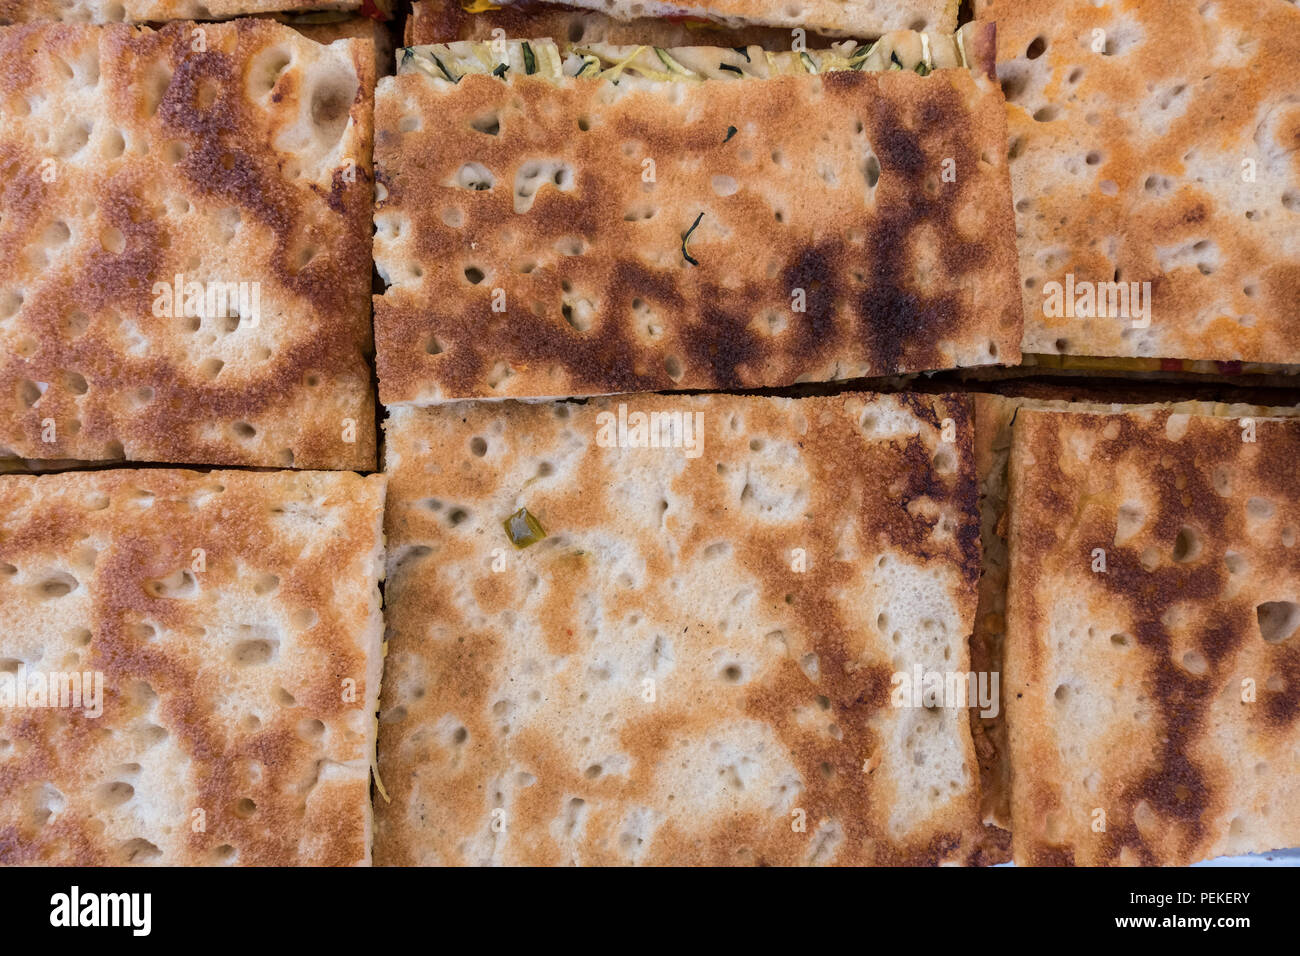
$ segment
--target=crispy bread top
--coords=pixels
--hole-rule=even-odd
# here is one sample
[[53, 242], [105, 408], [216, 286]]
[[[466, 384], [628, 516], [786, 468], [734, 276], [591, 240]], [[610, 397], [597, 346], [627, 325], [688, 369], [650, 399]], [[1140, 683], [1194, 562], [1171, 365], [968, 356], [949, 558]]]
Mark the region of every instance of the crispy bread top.
[[1010, 740], [1014, 854], [1019, 864], [1183, 864], [1214, 856], [1296, 845], [1300, 840], [1300, 491], [1294, 462], [1300, 451], [1300, 420], [1234, 419], [1151, 409], [1116, 415], [1020, 409], [1016, 419], [1010, 462], [1009, 580], [1004, 692]]
[[[972, 670], [1003, 670], [1006, 623], [1007, 578], [1009, 570], [1007, 542], [1008, 468], [1014, 422], [1021, 408], [1107, 413], [1164, 411], [1173, 413], [1234, 418], [1300, 417], [1300, 407], [1280, 407], [1188, 401], [1155, 405], [1113, 404], [1100, 402], [1099, 390], [1089, 386], [1055, 384], [1034, 389], [1036, 395], [1029, 397], [979, 393], [972, 396], [974, 411], [974, 457], [979, 486], [982, 556], [978, 607], [971, 644]], [[985, 820], [1008, 830], [1011, 825], [1010, 798], [1010, 772], [1004, 707], [993, 717], [972, 712], [972, 726], [981, 772], [981, 786]]]
[[[9, 65], [0, 81], [0, 324], [0, 391], [5, 397], [0, 450], [22, 457], [138, 460], [336, 468], [374, 468], [373, 398], [367, 369], [373, 48], [356, 40], [321, 47], [285, 26], [262, 19], [219, 24], [172, 24], [160, 30], [49, 24], [0, 28], [0, 54]], [[206, 315], [182, 314], [190, 291], [198, 291]], [[204, 294], [236, 291], [244, 283], [245, 299], [231, 293], [209, 312]]]
[[[798, 400], [727, 396], [633, 396], [574, 404], [483, 403], [394, 409], [387, 425], [389, 571], [386, 590], [389, 647], [381, 713], [380, 770], [393, 802], [377, 806], [376, 861], [383, 863], [673, 864], [918, 863], [979, 859], [976, 772], [965, 708], [891, 707], [891, 674], [918, 666], [965, 672], [978, 558], [968, 402], [959, 397], [846, 395]], [[619, 414], [635, 429], [637, 413], [703, 417], [697, 456], [674, 447], [615, 447]], [[501, 522], [522, 507], [540, 523], [546, 538], [516, 551]], [[954, 441], [941, 441], [949, 418]]]
[[382, 633], [377, 582], [381, 569], [384, 479], [344, 473], [195, 472], [158, 469], [0, 477], [0, 701], [7, 681], [57, 673], [102, 673], [102, 715], [94, 717], [83, 708], [0, 707], [0, 863], [91, 865], [127, 863], [351, 864], [369, 861], [369, 788]]
[[[1209, 4], [1184, 0], [1091, 3], [1062, 0], [983, 0], [980, 13], [997, 21], [999, 72], [1011, 106], [1009, 124], [1025, 304], [1025, 352], [1300, 363], [1300, 71], [1300, 8], [1280, 0], [1253, 0]], [[1126, 319], [1050, 317], [1044, 313], [1044, 286], [1068, 275], [1090, 282], [1150, 282], [1153, 305], [1149, 329], [1134, 328]]]
[[645, 18], [689, 16], [719, 22], [734, 28], [760, 26], [798, 28], [839, 36], [873, 37], [893, 29], [933, 29], [943, 33], [955, 30], [959, 3], [954, 0], [908, 0], [904, 4], [893, 0], [800, 0], [794, 3], [779, 3], [772, 0], [684, 0], [672, 3], [637, 0], [569, 0], [572, 6], [597, 10], [613, 18], [628, 21]]
[[[663, 48], [704, 44], [733, 47], [755, 45], [774, 50], [791, 49], [792, 33], [790, 29], [753, 26], [734, 27], [714, 22], [691, 23], [648, 17], [621, 20], [602, 12], [554, 3], [511, 4], [498, 9], [475, 13], [465, 10], [459, 0], [415, 0], [405, 26], [405, 42], [408, 46], [468, 40], [489, 40], [493, 30], [503, 29], [508, 36], [526, 38], [551, 38], [559, 42], [585, 43], [644, 44]], [[815, 34], [808, 38], [810, 47], [816, 38]]]
[[213, 20], [246, 15], [296, 11], [359, 10], [366, 6], [366, 0], [0, 0], [0, 24], [44, 20], [99, 23], [128, 22], [140, 23], [179, 20]]
[[[626, 75], [620, 82], [566, 78], [553, 81], [511, 70], [505, 76], [465, 75], [455, 84], [414, 73], [383, 80], [378, 97], [376, 263], [391, 287], [374, 301], [380, 394], [384, 404], [429, 403], [467, 397], [542, 397], [681, 388], [738, 388], [1017, 360], [1020, 325], [1012, 218], [1003, 146], [1003, 104], [995, 83], [964, 70], [783, 76], [760, 80], [658, 82]], [[956, 182], [943, 182], [945, 159], [952, 159]]]

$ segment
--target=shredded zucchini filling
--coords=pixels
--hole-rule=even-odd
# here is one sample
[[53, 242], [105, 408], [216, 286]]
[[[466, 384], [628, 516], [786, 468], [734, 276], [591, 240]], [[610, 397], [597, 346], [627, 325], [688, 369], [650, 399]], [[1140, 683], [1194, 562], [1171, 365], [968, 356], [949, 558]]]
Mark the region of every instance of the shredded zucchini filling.
[[466, 41], [404, 48], [398, 58], [399, 72], [423, 72], [440, 80], [455, 83], [468, 73], [492, 74], [503, 79], [509, 74], [540, 75], [552, 81], [567, 77], [599, 78], [616, 82], [624, 74], [660, 81], [750, 78], [823, 73], [844, 70], [871, 72], [909, 70], [925, 76], [937, 69], [969, 68], [964, 37], [969, 24], [950, 36], [938, 36], [907, 30], [894, 31], [867, 45], [847, 40], [822, 50], [771, 52], [754, 45], [748, 48], [678, 47], [670, 50], [657, 47], [604, 44], [569, 44], [562, 48], [552, 40], [491, 42]]

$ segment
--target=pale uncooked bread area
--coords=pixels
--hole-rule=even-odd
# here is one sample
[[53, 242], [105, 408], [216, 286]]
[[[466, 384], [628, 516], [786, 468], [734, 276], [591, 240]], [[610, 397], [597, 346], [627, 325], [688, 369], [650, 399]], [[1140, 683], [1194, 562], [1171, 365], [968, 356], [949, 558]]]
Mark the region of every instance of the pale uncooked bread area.
[[0, 478], [0, 658], [0, 671], [9, 674], [101, 673], [102, 715], [92, 716], [83, 708], [0, 708], [0, 864], [352, 865], [369, 863], [371, 835], [370, 780], [382, 654], [381, 610], [383, 477], [344, 473], [118, 470]]
[[[894, 707], [890, 675], [912, 669], [966, 671], [977, 565], [969, 407], [958, 397], [848, 395], [825, 399], [629, 396], [626, 411], [702, 413], [705, 440], [697, 458], [674, 448], [601, 447], [596, 437], [601, 412], [617, 415], [620, 400], [528, 405], [511, 402], [394, 409], [387, 428], [389, 649], [380, 718], [379, 768], [391, 801], [377, 805], [376, 862], [391, 864], [837, 864], [981, 862], [978, 780], [965, 708]], [[547, 537], [515, 550], [501, 522], [523, 506], [541, 523]], [[955, 430], [953, 443], [939, 437], [947, 419]], [[794, 571], [802, 547], [808, 571]]]

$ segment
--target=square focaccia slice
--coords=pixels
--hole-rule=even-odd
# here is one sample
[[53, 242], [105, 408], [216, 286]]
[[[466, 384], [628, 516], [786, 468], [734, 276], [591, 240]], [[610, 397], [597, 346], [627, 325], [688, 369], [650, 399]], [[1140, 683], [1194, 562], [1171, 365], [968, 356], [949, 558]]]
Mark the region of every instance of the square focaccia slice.
[[966, 672], [978, 559], [968, 404], [958, 397], [852, 395], [803, 399], [638, 396], [580, 404], [461, 404], [394, 411], [387, 426], [388, 654], [380, 723], [379, 770], [391, 801], [377, 804], [377, 864], [922, 864], [981, 861], [977, 771], [965, 707], [904, 696], [902, 674]]
[[392, 0], [0, 0], [0, 24], [46, 20], [56, 21], [104, 23], [126, 22], [141, 23], [177, 20], [218, 20], [248, 15], [288, 14], [314, 22], [329, 21], [355, 14], [371, 17], [387, 16], [391, 12]]
[[378, 581], [382, 571], [383, 478], [342, 472], [196, 472], [161, 469], [0, 476], [0, 700], [0, 864], [351, 865], [370, 861], [370, 789], [382, 640]]
[[1022, 410], [1016, 416], [1010, 455], [1009, 572], [1004, 660], [1014, 857], [1021, 864], [1186, 864], [1215, 856], [1293, 846], [1300, 841], [1300, 491], [1294, 464], [1300, 448], [1300, 420], [1211, 417], [1158, 408], [1115, 414]]
[[373, 46], [358, 40], [319, 46], [288, 27], [263, 19], [214, 24], [173, 23], [157, 31], [127, 26], [32, 24], [0, 28], [0, 54], [11, 66], [0, 83], [0, 290], [0, 456], [369, 470], [375, 465], [374, 401], [368, 364]]
[[1300, 364], [1300, 100], [1300, 7], [1285, 0], [1237, 0], [1231, 3], [1169, 0], [976, 0], [976, 13], [997, 23], [998, 71], [1008, 101], [1011, 168], [1025, 309], [1024, 352], [1040, 356], [1121, 357], [1110, 368], [1183, 368], [1208, 372], [1234, 361], [1267, 366]]

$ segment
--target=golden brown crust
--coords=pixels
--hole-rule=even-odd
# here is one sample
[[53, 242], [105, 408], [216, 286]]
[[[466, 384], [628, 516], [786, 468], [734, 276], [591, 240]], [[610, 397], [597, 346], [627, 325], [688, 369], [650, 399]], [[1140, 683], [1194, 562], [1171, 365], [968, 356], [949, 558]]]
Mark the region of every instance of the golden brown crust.
[[336, 11], [363, 10], [367, 0], [0, 0], [0, 24], [43, 21], [55, 21], [103, 23], [126, 22], [140, 23], [179, 20], [219, 20], [240, 16], [283, 12]]
[[382, 628], [377, 585], [382, 553], [383, 477], [344, 473], [191, 471], [152, 469], [0, 478], [0, 682], [24, 667], [28, 679], [57, 672], [102, 673], [102, 715], [93, 718], [82, 708], [0, 707], [0, 864], [355, 864], [369, 861], [369, 788]]
[[[971, 645], [972, 668], [977, 671], [985, 668], [999, 672], [1003, 670], [1008, 566], [1007, 542], [1008, 466], [1015, 417], [1022, 408], [1102, 413], [1165, 411], [1175, 413], [1232, 417], [1292, 417], [1300, 415], [1300, 407], [1266, 407], [1255, 405], [1186, 401], [1161, 404], [1111, 404], [1103, 399], [1125, 397], [1124, 392], [1081, 384], [1051, 383], [1027, 386], [1027, 394], [1011, 396], [978, 393], [972, 396], [975, 413], [975, 463], [979, 484], [982, 557], [978, 605]], [[1011, 827], [1010, 772], [1004, 704], [996, 715], [987, 717], [972, 711], [972, 730], [981, 771], [982, 808], [985, 821], [1007, 830]]]
[[[13, 66], [0, 79], [0, 99], [6, 114], [0, 146], [0, 392], [6, 397], [0, 448], [17, 457], [107, 459], [365, 469], [374, 468], [373, 398], [367, 361], [373, 50], [359, 40], [322, 47], [284, 26], [260, 19], [220, 24], [174, 24], [157, 31], [122, 26], [36, 25], [0, 28], [0, 57]], [[260, 290], [260, 317], [182, 316], [162, 294], [181, 275], [185, 283], [246, 283]]]
[[[965, 708], [892, 707], [891, 674], [914, 665], [963, 672], [979, 567], [969, 404], [959, 397], [847, 395], [797, 400], [726, 396], [628, 396], [626, 412], [703, 414], [704, 441], [697, 458], [675, 449], [601, 447], [601, 413], [617, 416], [620, 400], [600, 399], [584, 404], [483, 403], [394, 409], [387, 427], [389, 565], [386, 596], [390, 643], [381, 711], [379, 770], [393, 802], [376, 806], [376, 863], [912, 864], [988, 860], [978, 839], [976, 772]], [[549, 537], [522, 550], [512, 549], [500, 522], [521, 506], [537, 517]], [[793, 829], [797, 808], [806, 812], [806, 830]], [[955, 441], [940, 440], [948, 418]]]
[[[496, 10], [473, 13], [466, 11], [458, 0], [416, 0], [406, 21], [405, 42], [408, 46], [451, 42], [461, 40], [490, 40], [493, 29], [504, 29], [509, 38], [552, 38], [558, 43], [579, 43], [644, 44], [663, 48], [703, 45], [734, 47], [755, 45], [775, 51], [791, 49], [792, 31], [787, 29], [754, 26], [734, 27], [718, 23], [686, 23], [649, 17], [621, 20], [600, 12], [580, 9], [556, 3], [511, 4]], [[827, 45], [817, 33], [808, 34], [808, 48]]]
[[[960, 69], [931, 74], [846, 72], [730, 82], [655, 83], [625, 76], [618, 87], [595, 81], [466, 75], [455, 86], [415, 73], [383, 80], [378, 98], [376, 263], [391, 287], [374, 301], [380, 395], [385, 404], [428, 403], [468, 397], [547, 397], [680, 388], [739, 388], [1017, 360], [1020, 318], [1000, 93], [993, 82]], [[516, 200], [515, 185], [527, 172], [546, 173], [539, 186], [525, 181], [526, 199]], [[460, 187], [483, 168], [494, 178], [490, 189]], [[953, 159], [956, 182], [943, 182], [945, 159]], [[879, 166], [878, 183], [865, 155], [868, 145]], [[801, 288], [805, 312], [791, 311]]]
[[1300, 839], [1300, 640], [1286, 631], [1300, 621], [1300, 481], [1293, 466], [1300, 449], [1300, 420], [1258, 419], [1250, 442], [1242, 420], [1149, 409], [1121, 415], [1019, 410], [1010, 459], [1010, 566], [1004, 691], [1010, 742], [1014, 853], [1018, 864], [1184, 864], [1219, 855], [1292, 846]]
[[[1300, 8], [1279, 0], [1207, 4], [1185, 0], [1136, 0], [1122, 4], [1042, 0], [982, 0], [977, 12], [997, 21], [999, 72], [1009, 100], [1009, 128], [1024, 291], [1026, 352], [1228, 360], [1294, 364], [1300, 362], [1300, 76]], [[1070, 275], [1087, 282], [1151, 282], [1151, 328], [1139, 330], [1123, 319], [1054, 317], [1044, 314], [1044, 286]]]

